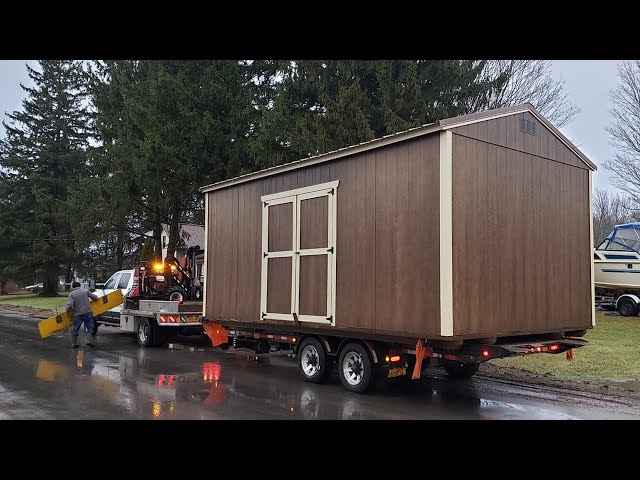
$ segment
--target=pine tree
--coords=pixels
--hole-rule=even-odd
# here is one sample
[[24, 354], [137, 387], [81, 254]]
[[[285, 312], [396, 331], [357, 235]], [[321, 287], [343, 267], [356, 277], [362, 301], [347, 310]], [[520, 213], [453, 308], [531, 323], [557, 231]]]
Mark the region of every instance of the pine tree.
[[505, 77], [483, 78], [484, 61], [432, 60], [303, 60], [281, 62], [273, 103], [263, 106], [262, 127], [258, 136], [264, 150], [262, 168], [333, 150], [377, 138], [438, 120], [466, 113], [471, 99], [489, 94], [504, 83]]
[[128, 198], [128, 204], [140, 207], [145, 229], [154, 230], [156, 258], [161, 256], [160, 234], [163, 222], [170, 224], [169, 252], [178, 242], [179, 224], [193, 212], [186, 212], [200, 203], [199, 186], [244, 173], [251, 165], [250, 155], [251, 133], [257, 124], [256, 111], [252, 98], [258, 86], [250, 81], [257, 67], [245, 62], [229, 60], [219, 61], [110, 61], [97, 63], [94, 90], [98, 126], [105, 144], [105, 157], [111, 166], [112, 177], [117, 185], [117, 198]]
[[21, 110], [8, 113], [9, 122], [3, 122], [7, 137], [0, 141], [0, 167], [4, 170], [3, 189], [6, 196], [6, 206], [0, 214], [2, 223], [10, 221], [15, 241], [23, 246], [16, 259], [16, 267], [29, 271], [41, 272], [44, 279], [43, 296], [56, 295], [59, 274], [64, 270], [69, 270], [77, 259], [71, 225], [76, 209], [87, 208], [87, 205], [69, 205], [69, 193], [88, 172], [87, 157], [91, 127], [91, 120], [87, 105], [86, 79], [81, 62], [61, 60], [39, 61], [40, 71], [27, 66], [29, 76], [34, 81], [35, 87], [22, 87], [27, 95]]

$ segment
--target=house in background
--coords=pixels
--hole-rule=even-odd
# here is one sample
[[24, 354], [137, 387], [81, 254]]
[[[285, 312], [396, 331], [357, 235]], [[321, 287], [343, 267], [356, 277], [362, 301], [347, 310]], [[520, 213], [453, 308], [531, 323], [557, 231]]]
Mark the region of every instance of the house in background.
[[[180, 226], [178, 246], [173, 253], [174, 257], [181, 261], [187, 253], [188, 249], [201, 250], [195, 257], [196, 262], [195, 277], [200, 277], [202, 274], [202, 267], [204, 259], [204, 253], [203, 249], [205, 244], [204, 226], [197, 224], [184, 224]], [[162, 257], [163, 262], [167, 256], [171, 256], [171, 252], [167, 252], [170, 232], [170, 225], [163, 222], [161, 235], [162, 249]], [[154, 233], [150, 231], [146, 234], [150, 236]]]

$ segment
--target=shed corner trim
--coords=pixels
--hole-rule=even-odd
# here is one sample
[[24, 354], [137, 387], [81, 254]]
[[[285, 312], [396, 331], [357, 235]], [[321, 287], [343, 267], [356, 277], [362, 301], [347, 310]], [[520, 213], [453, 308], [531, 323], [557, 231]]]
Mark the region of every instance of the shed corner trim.
[[453, 198], [452, 185], [452, 165], [453, 161], [452, 142], [452, 132], [448, 130], [440, 131], [439, 179], [440, 197], [439, 219], [440, 277], [440, 306], [441, 336], [446, 337], [453, 336], [453, 276], [452, 253], [452, 202]]

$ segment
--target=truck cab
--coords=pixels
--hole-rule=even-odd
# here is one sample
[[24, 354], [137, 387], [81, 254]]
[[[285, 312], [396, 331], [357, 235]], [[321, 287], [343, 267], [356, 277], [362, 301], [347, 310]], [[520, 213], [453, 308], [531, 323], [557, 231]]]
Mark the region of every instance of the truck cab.
[[[94, 293], [99, 297], [104, 296], [118, 289], [122, 290], [121, 291], [124, 298], [133, 288], [134, 276], [134, 270], [122, 270], [116, 272], [103, 284], [97, 283]], [[120, 326], [120, 312], [122, 309], [122, 305], [120, 305], [96, 317], [96, 329], [98, 324], [104, 324], [114, 326]]]

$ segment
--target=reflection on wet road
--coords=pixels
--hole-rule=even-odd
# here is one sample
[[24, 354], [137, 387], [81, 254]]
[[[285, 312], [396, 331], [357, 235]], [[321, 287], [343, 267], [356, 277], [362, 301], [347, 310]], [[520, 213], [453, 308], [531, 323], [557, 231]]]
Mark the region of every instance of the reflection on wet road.
[[[640, 406], [618, 404], [587, 397], [577, 397], [563, 392], [515, 386], [480, 378], [467, 382], [449, 380], [438, 372], [434, 377], [412, 384], [381, 384], [371, 395], [357, 395], [344, 391], [336, 375], [325, 385], [308, 384], [300, 379], [293, 360], [285, 357], [263, 358], [241, 352], [199, 349], [175, 350], [167, 348], [145, 349], [139, 347], [133, 336], [107, 327], [100, 331], [98, 348], [68, 349], [68, 336], [60, 334], [44, 340], [39, 338], [36, 321], [25, 317], [0, 315], [0, 419], [563, 419], [586, 418], [640, 418]], [[191, 346], [203, 346], [207, 343], [201, 336], [184, 339]]]

